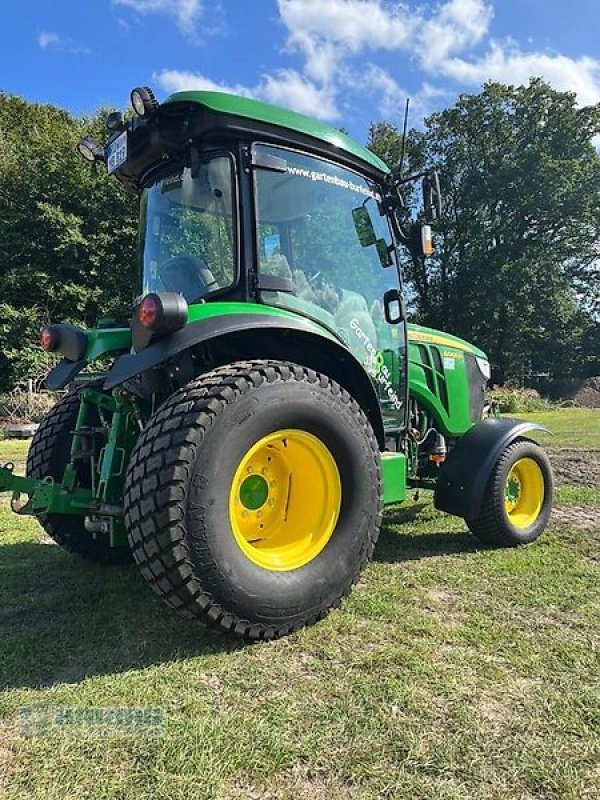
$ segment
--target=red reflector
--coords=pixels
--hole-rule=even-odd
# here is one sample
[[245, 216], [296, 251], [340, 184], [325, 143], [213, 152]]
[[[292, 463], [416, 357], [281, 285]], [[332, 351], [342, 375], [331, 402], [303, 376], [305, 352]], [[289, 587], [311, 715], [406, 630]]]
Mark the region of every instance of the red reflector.
[[55, 337], [53, 331], [49, 328], [43, 328], [40, 335], [40, 344], [41, 348], [45, 351], [50, 352], [54, 349], [55, 341]]
[[137, 314], [139, 320], [144, 327], [151, 328], [156, 324], [159, 314], [159, 306], [156, 299], [151, 295], [145, 297], [138, 307]]

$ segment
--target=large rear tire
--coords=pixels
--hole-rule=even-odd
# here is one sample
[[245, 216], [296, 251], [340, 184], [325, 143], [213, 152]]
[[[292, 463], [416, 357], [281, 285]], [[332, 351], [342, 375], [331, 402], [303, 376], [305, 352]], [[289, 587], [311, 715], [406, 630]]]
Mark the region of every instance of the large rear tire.
[[[80, 388], [62, 398], [42, 421], [32, 440], [28, 453], [26, 472], [28, 477], [39, 479], [49, 476], [58, 481], [62, 480], [65, 468], [69, 462], [72, 434], [75, 428], [80, 404]], [[129, 563], [133, 560], [128, 547], [111, 548], [108, 534], [93, 534], [85, 530], [83, 516], [60, 514], [48, 514], [38, 516], [39, 522], [50, 537], [66, 550], [93, 562], [107, 564], [118, 564]], [[78, 478], [81, 486], [90, 486], [89, 464], [81, 463], [78, 467]]]
[[497, 461], [485, 489], [481, 511], [478, 517], [466, 521], [471, 532], [482, 541], [498, 546], [511, 547], [531, 543], [541, 535], [547, 524], [552, 510], [553, 482], [552, 471], [548, 457], [540, 446], [528, 440], [518, 440], [507, 447]]
[[378, 445], [368, 420], [355, 400], [335, 382], [306, 368], [281, 362], [254, 361], [233, 363], [199, 377], [172, 395], [150, 420], [134, 449], [125, 482], [125, 520], [134, 557], [153, 590], [172, 608], [249, 640], [274, 639], [321, 619], [346, 596], [373, 552], [382, 517], [382, 495]]

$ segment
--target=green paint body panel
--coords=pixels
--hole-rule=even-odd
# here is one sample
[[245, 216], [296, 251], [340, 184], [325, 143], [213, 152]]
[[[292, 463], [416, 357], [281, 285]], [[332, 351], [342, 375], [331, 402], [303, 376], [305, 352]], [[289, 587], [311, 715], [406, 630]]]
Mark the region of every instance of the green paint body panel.
[[[469, 377], [465, 360], [467, 354], [487, 360], [485, 353], [462, 339], [440, 331], [415, 325], [408, 325], [409, 386], [411, 395], [434, 417], [436, 427], [444, 436], [454, 438], [462, 435], [470, 429], [475, 421], [471, 419], [469, 396]], [[438, 357], [437, 362], [433, 350], [437, 350]]]
[[251, 314], [256, 314], [268, 316], [275, 316], [280, 318], [295, 319], [299, 317], [306, 323], [313, 326], [315, 331], [335, 341], [340, 341], [324, 327], [302, 315], [285, 309], [260, 303], [256, 303], [221, 301], [212, 301], [210, 302], [190, 305], [188, 312], [188, 323], [196, 322], [202, 320], [230, 315]]
[[162, 105], [177, 103], [194, 103], [206, 108], [214, 113], [241, 117], [254, 120], [290, 130], [309, 136], [347, 153], [363, 161], [371, 167], [385, 175], [390, 172], [388, 166], [376, 155], [344, 133], [321, 122], [288, 109], [240, 96], [220, 92], [200, 91], [177, 92], [166, 99]]
[[407, 461], [406, 457], [403, 453], [391, 452], [386, 452], [381, 455], [381, 460], [383, 483], [383, 496], [384, 504], [388, 505], [402, 502], [406, 499], [407, 487]]
[[88, 340], [88, 344], [85, 355], [85, 360], [89, 363], [109, 352], [125, 352], [130, 350], [132, 338], [131, 329], [127, 328], [98, 328], [85, 331]]
[[484, 351], [476, 347], [472, 344], [460, 338], [448, 333], [420, 325], [408, 323], [408, 335], [409, 341], [416, 342], [421, 342], [431, 344], [437, 344], [464, 352], [468, 352], [476, 356], [487, 360], [487, 356]]

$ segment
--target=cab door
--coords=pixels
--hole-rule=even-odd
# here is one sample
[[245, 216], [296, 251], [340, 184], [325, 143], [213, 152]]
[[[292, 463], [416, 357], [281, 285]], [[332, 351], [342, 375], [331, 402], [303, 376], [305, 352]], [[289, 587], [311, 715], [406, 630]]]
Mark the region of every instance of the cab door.
[[377, 183], [353, 171], [309, 154], [265, 145], [254, 145], [257, 255], [259, 275], [280, 279], [282, 290], [260, 292], [263, 302], [289, 309], [318, 321], [338, 336], [361, 362], [372, 380], [381, 404], [386, 434], [392, 436], [404, 428], [406, 417], [406, 327], [400, 299], [401, 286], [391, 234]]

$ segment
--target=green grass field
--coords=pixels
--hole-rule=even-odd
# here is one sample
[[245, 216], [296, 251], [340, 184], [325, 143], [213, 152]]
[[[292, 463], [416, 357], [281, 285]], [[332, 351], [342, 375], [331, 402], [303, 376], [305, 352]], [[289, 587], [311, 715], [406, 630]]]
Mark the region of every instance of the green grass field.
[[[485, 550], [467, 533], [462, 521], [434, 512], [429, 495], [387, 512], [375, 558], [350, 598], [322, 623], [281, 641], [248, 647], [208, 632], [167, 612], [133, 569], [89, 566], [51, 544], [34, 521], [18, 519], [0, 502], [0, 798], [157, 798], [166, 800], [208, 798], [319, 800], [354, 798], [520, 798], [569, 798], [583, 800], [600, 797], [600, 597], [598, 586], [600, 556], [599, 487], [562, 480], [557, 497], [562, 513], [536, 545], [514, 551]], [[166, 721], [163, 736], [129, 735], [108, 739], [73, 734], [21, 736], [19, 708], [135, 707], [163, 709]], [[555, 431], [549, 447], [578, 449], [587, 464], [600, 462], [600, 413], [573, 410], [534, 415]], [[0, 441], [0, 461], [25, 459], [26, 444]]]

